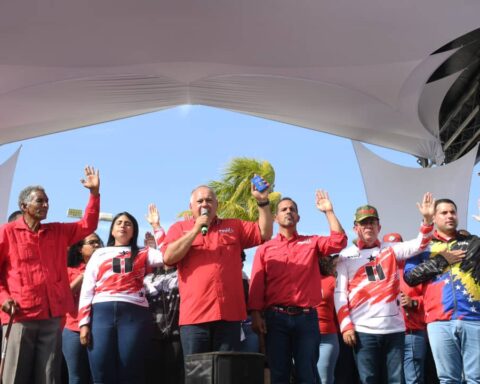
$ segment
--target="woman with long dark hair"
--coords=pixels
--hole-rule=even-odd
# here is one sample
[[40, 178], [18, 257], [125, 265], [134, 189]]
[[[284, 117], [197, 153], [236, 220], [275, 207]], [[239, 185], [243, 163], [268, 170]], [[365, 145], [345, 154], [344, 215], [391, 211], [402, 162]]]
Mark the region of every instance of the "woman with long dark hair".
[[100, 249], [94, 253], [86, 269], [80, 297], [80, 340], [83, 345], [88, 345], [88, 352], [94, 383], [144, 383], [144, 360], [151, 333], [151, 319], [143, 285], [143, 281], [147, 266], [160, 266], [164, 260], [160, 251], [150, 248], [139, 249], [137, 242], [139, 229], [137, 220], [126, 211], [115, 215], [110, 229], [107, 247]]
[[[62, 349], [68, 369], [69, 384], [87, 384], [91, 382], [91, 377], [87, 353], [86, 349], [81, 344], [79, 338], [78, 311], [66, 314], [65, 325], [62, 335]], [[80, 291], [86, 266], [95, 250], [103, 246], [103, 242], [95, 232], [68, 248], [67, 267], [70, 286], [74, 300], [75, 306], [78, 309]]]

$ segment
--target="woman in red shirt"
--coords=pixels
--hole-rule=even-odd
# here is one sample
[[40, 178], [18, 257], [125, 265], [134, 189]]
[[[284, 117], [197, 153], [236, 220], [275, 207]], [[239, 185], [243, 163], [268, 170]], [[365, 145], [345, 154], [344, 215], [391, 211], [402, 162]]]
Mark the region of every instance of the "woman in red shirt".
[[86, 265], [94, 251], [100, 247], [103, 247], [103, 243], [97, 234], [93, 233], [82, 240], [71, 246], [68, 253], [67, 266], [69, 281], [75, 304], [75, 312], [66, 314], [66, 321], [62, 336], [62, 349], [67, 365], [69, 377], [69, 384], [87, 384], [91, 382], [91, 378], [87, 350], [80, 344], [78, 320], [78, 307], [80, 290]]
[[320, 270], [322, 279], [321, 278], [322, 299], [321, 304], [316, 308], [317, 312], [321, 336], [320, 343], [320, 354], [317, 366], [318, 371], [322, 384], [333, 384], [334, 380], [334, 372], [336, 363], [339, 353], [338, 328], [334, 304], [335, 272], [335, 266], [338, 259], [338, 254], [327, 257], [323, 257], [319, 259]]

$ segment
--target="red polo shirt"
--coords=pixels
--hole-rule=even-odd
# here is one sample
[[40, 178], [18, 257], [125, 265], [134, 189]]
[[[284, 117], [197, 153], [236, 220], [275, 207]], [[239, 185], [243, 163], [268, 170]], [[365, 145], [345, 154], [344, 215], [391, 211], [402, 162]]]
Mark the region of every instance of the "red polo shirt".
[[[185, 257], [177, 264], [180, 298], [180, 325], [196, 324], [221, 320], [232, 321], [239, 321], [246, 318], [246, 310], [242, 279], [242, 273], [241, 250], [258, 245], [262, 242], [260, 230], [257, 223], [243, 221], [236, 219], [217, 219], [210, 225], [206, 236], [197, 235]], [[164, 242], [162, 249], [163, 254], [169, 244], [180, 238], [187, 232], [192, 231], [194, 224], [194, 219], [175, 223], [169, 230]]]
[[[67, 272], [67, 247], [91, 234], [97, 228], [100, 203], [100, 197], [91, 195], [83, 217], [80, 221], [69, 223], [54, 223], [40, 224], [38, 231], [34, 232], [26, 225], [23, 217], [0, 227], [0, 306], [10, 297], [18, 303], [18, 309], [13, 322], [21, 322], [31, 320], [42, 320], [54, 317], [60, 317], [73, 310], [73, 300], [69, 284]], [[3, 310], [0, 317], [3, 323], [8, 322], [9, 317]]]
[[257, 249], [252, 270], [249, 299], [249, 310], [263, 310], [273, 305], [297, 306], [302, 307], [315, 307], [319, 305], [322, 297], [321, 292], [321, 278], [318, 263], [318, 257], [325, 256], [341, 251], [347, 244], [347, 236], [343, 233], [331, 231], [330, 236], [305, 236], [297, 234], [289, 240], [280, 234]]

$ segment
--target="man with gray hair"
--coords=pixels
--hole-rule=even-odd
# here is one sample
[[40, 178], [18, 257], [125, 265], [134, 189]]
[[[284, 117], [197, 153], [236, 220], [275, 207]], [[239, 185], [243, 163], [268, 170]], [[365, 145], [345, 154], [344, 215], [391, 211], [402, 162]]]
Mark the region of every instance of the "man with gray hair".
[[32, 383], [51, 384], [60, 382], [61, 346], [61, 320], [66, 313], [73, 310], [73, 298], [70, 290], [66, 264], [67, 247], [73, 244], [92, 233], [97, 227], [98, 223], [100, 199], [99, 194], [99, 172], [88, 166], [85, 169], [85, 179], [80, 181], [90, 192], [90, 198], [83, 217], [80, 221], [72, 223], [55, 223], [41, 224], [42, 220], [46, 219], [49, 207], [49, 200], [42, 186], [30, 186], [21, 191], [18, 204], [23, 216], [0, 227], [0, 303], [2, 310], [1, 318], [3, 325], [13, 319], [5, 361], [5, 370], [2, 378], [4, 384], [15, 383]]
[[251, 222], [234, 219], [221, 219], [216, 216], [218, 204], [217, 198], [213, 190], [207, 186], [199, 186], [192, 193], [190, 201], [192, 219], [175, 223], [169, 230], [164, 242], [163, 251], [165, 265], [177, 265], [181, 300], [179, 321], [182, 346], [185, 356], [190, 354], [214, 351], [225, 351], [238, 350], [240, 342], [240, 321], [246, 319], [246, 309], [242, 279], [242, 265], [240, 255], [242, 250], [258, 245], [272, 236], [273, 221], [268, 198], [268, 188], [260, 193], [252, 184], [251, 193], [257, 202], [259, 215], [259, 222]]

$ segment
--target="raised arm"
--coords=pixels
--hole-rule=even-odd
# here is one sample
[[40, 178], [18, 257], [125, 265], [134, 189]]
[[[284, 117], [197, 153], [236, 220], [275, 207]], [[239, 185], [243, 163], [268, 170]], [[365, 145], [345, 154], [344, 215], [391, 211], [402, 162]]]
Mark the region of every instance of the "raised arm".
[[158, 210], [155, 204], [152, 203], [148, 205], [148, 211], [146, 215], [146, 219], [152, 227], [154, 234], [152, 235], [149, 231], [145, 235], [145, 246], [148, 246], [152, 248], [157, 248], [157, 246], [159, 250], [162, 245], [165, 238], [165, 232], [161, 226], [160, 221], [160, 215]]
[[435, 211], [435, 200], [430, 192], [428, 192], [423, 195], [422, 203], [417, 203], [417, 206], [419, 210], [423, 217], [423, 224], [427, 226], [429, 226], [433, 224], [433, 218]]
[[[263, 241], [269, 240], [272, 236], [273, 232], [273, 218], [268, 198], [270, 187], [260, 193], [256, 188], [252, 182], [251, 186], [251, 190], [252, 196], [256, 199], [258, 206], [259, 218], [258, 223], [261, 233], [261, 237]], [[268, 184], [265, 180], [263, 181]]]
[[85, 178], [80, 180], [82, 181], [81, 182], [85, 188], [89, 189], [91, 194], [95, 196], [99, 196], [100, 183], [99, 170], [95, 170], [94, 167], [89, 166], [85, 166]]
[[422, 203], [416, 203], [419, 210], [423, 217], [423, 221], [421, 227], [420, 227], [418, 236], [412, 240], [396, 243], [392, 246], [397, 260], [401, 260], [409, 258], [426, 248], [431, 240], [433, 228], [433, 221], [435, 198], [434, 200], [431, 193], [428, 192], [423, 195]]
[[327, 191], [321, 190], [316, 190], [316, 205], [317, 209], [325, 214], [331, 231], [339, 232], [340, 233], [344, 233], [344, 230], [334, 212], [333, 208], [333, 204], [332, 204]]
[[87, 236], [95, 231], [98, 225], [100, 206], [100, 194], [99, 196], [100, 182], [99, 171], [90, 166], [86, 166], [84, 170], [85, 175], [83, 179], [80, 180], [82, 184], [85, 188], [89, 189], [90, 193], [89, 200], [85, 209], [83, 217], [79, 221], [71, 223], [62, 223], [64, 233], [67, 237], [68, 244], [71, 245]]

